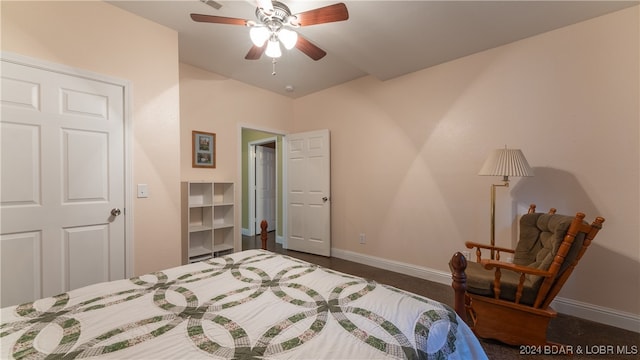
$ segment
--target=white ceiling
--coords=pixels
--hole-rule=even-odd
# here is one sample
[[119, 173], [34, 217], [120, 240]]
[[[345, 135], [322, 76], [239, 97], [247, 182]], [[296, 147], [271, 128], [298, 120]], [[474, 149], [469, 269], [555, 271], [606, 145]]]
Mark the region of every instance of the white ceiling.
[[[244, 56], [251, 46], [247, 27], [242, 26], [193, 22], [188, 15], [196, 13], [255, 20], [255, 0], [217, 1], [223, 7], [216, 9], [198, 0], [167, 1], [163, 0], [140, 0], [136, 1], [107, 1], [118, 7], [176, 30], [179, 35], [179, 61], [258, 87], [294, 98], [302, 96], [370, 74], [382, 81], [491, 48], [639, 4], [639, 1], [451, 1], [344, 1], [351, 17], [346, 21], [298, 28], [300, 34], [327, 52], [327, 56], [315, 62], [296, 49], [283, 51], [283, 55], [276, 64], [276, 76], [272, 75], [272, 60], [264, 55], [258, 60], [245, 60]], [[294, 14], [339, 2], [333, 1], [283, 0]], [[289, 92], [284, 89], [290, 85], [294, 90]]]

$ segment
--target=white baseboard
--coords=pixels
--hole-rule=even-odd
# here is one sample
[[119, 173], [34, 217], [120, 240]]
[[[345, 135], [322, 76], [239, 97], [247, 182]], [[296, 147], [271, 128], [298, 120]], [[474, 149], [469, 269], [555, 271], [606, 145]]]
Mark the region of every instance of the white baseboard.
[[249, 229], [245, 228], [242, 228], [242, 235], [245, 236], [252, 236], [252, 233], [251, 235]]
[[556, 297], [551, 304], [555, 310], [561, 313], [601, 323], [640, 333], [640, 315], [634, 314], [600, 306], [562, 297]]
[[419, 266], [401, 262], [381, 258], [340, 249], [332, 248], [331, 251], [331, 256], [342, 259], [383, 269], [408, 275], [435, 282], [450, 285], [451, 283], [451, 275], [450, 273]]
[[[640, 333], [640, 315], [625, 312], [565, 298], [557, 297], [552, 303], [553, 308], [557, 311], [561, 313]], [[415, 265], [358, 253], [350, 251], [333, 248], [331, 250], [331, 256], [350, 261], [408, 275], [442, 284], [450, 285], [452, 280], [450, 273]]]

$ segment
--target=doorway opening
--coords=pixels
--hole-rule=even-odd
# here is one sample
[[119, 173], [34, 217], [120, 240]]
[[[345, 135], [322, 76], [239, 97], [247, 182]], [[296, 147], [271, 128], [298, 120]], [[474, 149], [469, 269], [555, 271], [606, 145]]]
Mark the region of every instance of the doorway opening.
[[242, 239], [242, 250], [256, 247], [254, 243], [260, 244], [261, 220], [267, 220], [268, 226], [269, 238], [281, 244], [284, 238], [283, 229], [286, 224], [282, 215], [283, 203], [282, 197], [283, 193], [282, 143], [284, 135], [272, 132], [247, 128], [242, 128], [242, 160]]

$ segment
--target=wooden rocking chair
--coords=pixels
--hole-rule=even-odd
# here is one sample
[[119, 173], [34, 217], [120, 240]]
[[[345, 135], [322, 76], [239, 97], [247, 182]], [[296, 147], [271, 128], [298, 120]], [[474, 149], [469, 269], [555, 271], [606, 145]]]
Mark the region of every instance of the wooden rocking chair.
[[[522, 216], [520, 223], [520, 237], [515, 250], [469, 242], [464, 243], [468, 249], [475, 248], [477, 262], [467, 262], [464, 256], [459, 252], [453, 255], [450, 263], [453, 281], [452, 286], [455, 293], [455, 311], [466, 321], [469, 313], [472, 328], [478, 337], [495, 339], [511, 345], [533, 344], [542, 345], [547, 343], [546, 334], [549, 321], [558, 315], [550, 305], [601, 228], [605, 218], [599, 217], [590, 225], [584, 221], [585, 214], [577, 213], [575, 217], [556, 214], [554, 208], [547, 214], [535, 212], [535, 205], [531, 204], [528, 214]], [[496, 260], [481, 259], [482, 249], [496, 252]], [[500, 261], [500, 253], [513, 253], [513, 263]]]

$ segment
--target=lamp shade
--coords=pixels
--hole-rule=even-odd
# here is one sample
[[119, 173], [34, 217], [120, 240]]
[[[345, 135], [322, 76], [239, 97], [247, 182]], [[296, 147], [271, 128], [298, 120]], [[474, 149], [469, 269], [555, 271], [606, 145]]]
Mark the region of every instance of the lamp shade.
[[504, 149], [499, 149], [492, 151], [480, 170], [479, 175], [492, 176], [503, 176], [505, 181], [511, 176], [522, 177], [533, 176], [533, 171], [529, 165], [524, 155], [520, 149], [509, 149], [505, 147]]

